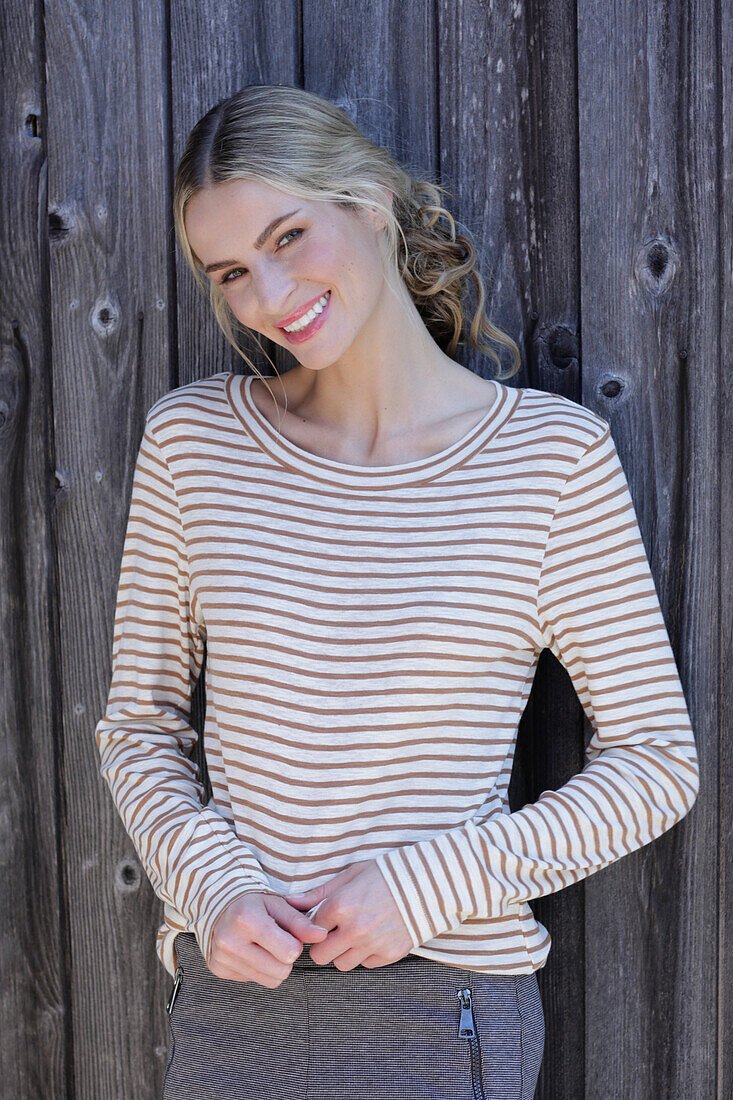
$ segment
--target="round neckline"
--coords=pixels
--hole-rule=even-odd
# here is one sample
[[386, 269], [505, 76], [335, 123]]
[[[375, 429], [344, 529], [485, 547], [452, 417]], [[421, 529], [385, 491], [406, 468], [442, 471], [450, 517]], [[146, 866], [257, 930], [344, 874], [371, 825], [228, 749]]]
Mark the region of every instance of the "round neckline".
[[254, 403], [250, 391], [256, 375], [240, 375], [232, 372], [227, 374], [224, 385], [227, 399], [235, 415], [259, 449], [289, 469], [327, 483], [356, 488], [379, 488], [428, 482], [463, 463], [489, 440], [507, 420], [520, 400], [521, 391], [504, 385], [493, 379], [488, 379], [494, 391], [494, 401], [475, 426], [453, 443], [432, 455], [399, 464], [369, 466], [347, 463], [315, 454], [281, 436]]

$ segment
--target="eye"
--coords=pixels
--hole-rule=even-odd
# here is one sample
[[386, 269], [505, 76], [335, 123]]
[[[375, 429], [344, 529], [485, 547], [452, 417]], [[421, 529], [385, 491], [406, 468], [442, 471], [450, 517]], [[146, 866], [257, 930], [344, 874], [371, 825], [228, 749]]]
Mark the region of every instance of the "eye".
[[242, 268], [235, 268], [227, 274], [224, 278], [220, 280], [220, 285], [224, 285], [235, 280], [230, 277], [236, 273], [245, 270]]
[[280, 239], [280, 241], [284, 240], [287, 237], [294, 233], [298, 234], [302, 234], [303, 230], [299, 228], [295, 228], [286, 232]]
[[[246, 269], [239, 267], [233, 269], [221, 280], [219, 285], [224, 285], [235, 281], [239, 276], [237, 275], [232, 279], [236, 272], [244, 272]], [[281, 242], [293, 234], [301, 234], [305, 231], [301, 228], [294, 228], [284, 233], [278, 241]], [[287, 247], [290, 242], [289, 240], [283, 247]]]

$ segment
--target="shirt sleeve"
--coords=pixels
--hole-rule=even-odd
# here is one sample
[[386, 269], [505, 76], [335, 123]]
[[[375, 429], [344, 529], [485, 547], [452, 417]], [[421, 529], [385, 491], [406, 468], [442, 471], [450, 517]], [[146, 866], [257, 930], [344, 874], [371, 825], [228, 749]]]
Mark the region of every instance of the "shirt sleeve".
[[380, 854], [376, 861], [417, 947], [471, 917], [490, 919], [512, 906], [561, 890], [658, 838], [689, 812], [698, 795], [699, 763], [687, 706], [623, 468], [607, 424], [575, 464], [560, 493], [546, 543], [537, 592], [537, 625], [544, 643], [566, 668], [592, 729], [584, 768], [559, 789], [542, 791], [537, 801], [514, 812], [506, 811]]
[[180, 914], [196, 937], [205, 961], [209, 963], [213, 926], [218, 916], [236, 896], [254, 891], [274, 893], [258, 860], [219, 812], [203, 805], [203, 790], [195, 763], [189, 758], [198, 736], [190, 724], [191, 696], [203, 662], [203, 638], [192, 616], [188, 563], [182, 523], [172, 477], [151, 425], [149, 413], [137, 459], [121, 564], [114, 623], [111, 684], [106, 709], [94, 732], [103, 776], [156, 895]]

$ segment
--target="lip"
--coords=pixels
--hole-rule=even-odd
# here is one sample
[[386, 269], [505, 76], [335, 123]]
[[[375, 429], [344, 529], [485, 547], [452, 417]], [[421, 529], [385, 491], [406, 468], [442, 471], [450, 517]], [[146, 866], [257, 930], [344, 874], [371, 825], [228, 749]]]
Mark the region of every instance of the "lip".
[[305, 314], [328, 290], [328, 287], [326, 291], [322, 292], [296, 311], [284, 319], [277, 327], [282, 328], [287, 325], [291, 324]]
[[[288, 332], [281, 326], [278, 327], [288, 341], [293, 344], [300, 344], [312, 338], [324, 324], [329, 312], [332, 299], [332, 291], [329, 295], [326, 305], [320, 313], [306, 328], [292, 333]], [[302, 316], [323, 295], [319, 295], [305, 310], [301, 310], [298, 316]], [[289, 321], [285, 323], [293, 323]]]

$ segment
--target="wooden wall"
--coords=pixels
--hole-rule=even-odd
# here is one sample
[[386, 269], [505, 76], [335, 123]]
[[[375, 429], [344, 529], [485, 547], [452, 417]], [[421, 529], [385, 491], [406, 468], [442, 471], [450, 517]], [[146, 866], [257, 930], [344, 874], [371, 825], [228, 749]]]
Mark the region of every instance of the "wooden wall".
[[[152, 1100], [160, 1095], [168, 1035], [164, 1004], [171, 983], [153, 951], [161, 910], [98, 772], [93, 732], [107, 699], [115, 592], [134, 464], [146, 410], [166, 390], [223, 369], [240, 369], [176, 249], [170, 210], [173, 169], [190, 127], [214, 102], [247, 83], [294, 82], [343, 105], [374, 140], [387, 144], [415, 171], [441, 172], [459, 218], [475, 234], [491, 284], [490, 314], [521, 346], [525, 366], [511, 384], [561, 392], [607, 418], [626, 469], [695, 727], [701, 761], [702, 792], [690, 815], [657, 841], [589, 879], [532, 905], [554, 938], [548, 965], [539, 972], [548, 1035], [537, 1097], [555, 1100], [714, 1100], [733, 1097], [733, 744], [731, 698], [731, 427], [733, 135], [733, 0], [696, 3], [434, 0], [213, 2], [6, 0], [1, 10], [5, 78], [0, 169], [2, 224], [0, 411], [0, 649], [2, 684], [0, 843], [0, 1095], [15, 1099]], [[566, 673], [546, 650], [523, 721], [511, 799], [514, 809], [579, 771], [587, 729]], [[488, 375], [490, 360], [463, 355], [466, 366]]]

